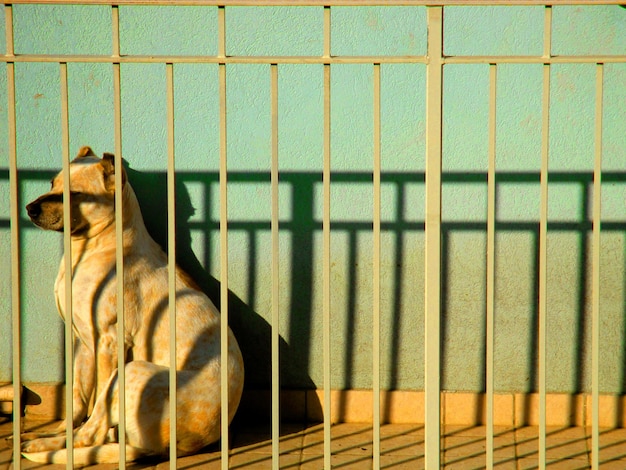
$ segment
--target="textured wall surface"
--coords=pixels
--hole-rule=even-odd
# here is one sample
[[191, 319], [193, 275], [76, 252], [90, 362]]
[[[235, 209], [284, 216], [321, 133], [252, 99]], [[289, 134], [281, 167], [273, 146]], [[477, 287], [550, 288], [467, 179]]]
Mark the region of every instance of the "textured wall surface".
[[[488, 123], [488, 65], [446, 65], [444, 70], [443, 213], [443, 388], [478, 392], [484, 388], [485, 289]], [[588, 388], [590, 378], [591, 222], [594, 137], [595, 65], [553, 65], [551, 83], [548, 305], [548, 390], [574, 393]], [[385, 389], [419, 389], [423, 387], [425, 65], [382, 65], [382, 378]], [[502, 65], [498, 67], [497, 156], [496, 390], [529, 391], [536, 389], [537, 277], [542, 65]], [[321, 65], [280, 65], [279, 72], [281, 355], [284, 387], [322, 387], [322, 235], [323, 71]], [[366, 388], [371, 386], [372, 280], [372, 67], [368, 65], [332, 65], [332, 388]], [[270, 73], [267, 65], [227, 65], [229, 200], [229, 287], [232, 294], [230, 318], [246, 359], [248, 387], [268, 385], [270, 366]], [[62, 166], [59, 64], [16, 63], [16, 78], [21, 254], [23, 379], [34, 383], [63, 381], [63, 329], [51, 294], [63, 243], [59, 235], [38, 230], [28, 222], [23, 206], [48, 188], [50, 178]], [[217, 65], [181, 64], [174, 68], [175, 90], [178, 251], [180, 261], [217, 303], [219, 278], [219, 122]], [[601, 387], [604, 392], [625, 393], [626, 199], [626, 64], [605, 66], [603, 221], [601, 268]], [[122, 64], [122, 150], [149, 229], [160, 243], [166, 243], [166, 102], [164, 65]], [[445, 8], [445, 54], [452, 55], [498, 54], [541, 55], [544, 9], [532, 7]], [[111, 54], [111, 13], [109, 7], [14, 5], [15, 53]], [[230, 7], [226, 9], [228, 55], [322, 55], [323, 9], [314, 7], [278, 8]], [[122, 54], [217, 54], [217, 9], [210, 7], [119, 7]], [[426, 50], [426, 8], [336, 8], [332, 8], [332, 54], [424, 54]], [[111, 64], [69, 64], [70, 147], [90, 145], [99, 153], [114, 150], [113, 89]], [[574, 7], [554, 6], [554, 54], [626, 54], [626, 9], [615, 6]], [[10, 263], [6, 67], [0, 62], [0, 270], [0, 325], [10, 325]], [[0, 328], [0, 381], [10, 381], [10, 328]], [[0, 52], [5, 50], [4, 18], [0, 18]]]

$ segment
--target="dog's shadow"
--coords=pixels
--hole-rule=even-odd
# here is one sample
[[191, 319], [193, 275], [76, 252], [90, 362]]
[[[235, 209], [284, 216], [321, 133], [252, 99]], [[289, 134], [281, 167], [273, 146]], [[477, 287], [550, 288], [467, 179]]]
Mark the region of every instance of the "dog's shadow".
[[[270, 426], [272, 413], [270, 396], [272, 367], [271, 348], [271, 325], [229, 289], [228, 308], [228, 318], [229, 324], [238, 341], [244, 359], [245, 369], [244, 395], [232, 426], [235, 430], [249, 426]], [[190, 220], [195, 212], [184, 175], [177, 175], [175, 188], [176, 212], [176, 261], [198, 284], [219, 309], [220, 303], [220, 282], [206, 271], [192, 249], [192, 224]], [[167, 175], [162, 172], [148, 172], [132, 170], [124, 161], [130, 182], [138, 198], [145, 224], [152, 237], [165, 249], [167, 245], [167, 199]], [[281, 419], [305, 424], [322, 415], [320, 402], [316, 394], [303, 392], [317, 388], [307, 372], [308, 364], [303, 364], [302, 354], [280, 337], [279, 345], [281, 384], [290, 389], [297, 389], [296, 393], [301, 392], [301, 413], [293, 409], [281, 414]], [[205, 177], [201, 174], [194, 174], [193, 184], [204, 181], [204, 190], [207, 194], [216, 182], [216, 175], [209, 173]], [[220, 229], [207, 221], [204, 225], [204, 240], [215, 239], [210, 232]], [[193, 230], [199, 230], [196, 222]], [[206, 246], [204, 250], [210, 250], [211, 246]]]

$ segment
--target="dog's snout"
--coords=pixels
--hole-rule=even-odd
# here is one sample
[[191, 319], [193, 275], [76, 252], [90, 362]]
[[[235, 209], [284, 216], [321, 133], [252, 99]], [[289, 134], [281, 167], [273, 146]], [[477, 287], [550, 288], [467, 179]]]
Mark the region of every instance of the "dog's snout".
[[41, 205], [36, 201], [27, 205], [26, 208], [29, 217], [34, 218], [38, 217], [41, 213]]

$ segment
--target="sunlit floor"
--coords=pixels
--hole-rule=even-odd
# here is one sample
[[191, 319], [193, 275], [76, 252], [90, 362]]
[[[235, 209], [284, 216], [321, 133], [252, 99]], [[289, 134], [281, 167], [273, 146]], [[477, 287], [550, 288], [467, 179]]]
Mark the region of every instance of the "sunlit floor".
[[[398, 425], [385, 425], [381, 428], [380, 455], [380, 467], [387, 469], [424, 469], [424, 425]], [[286, 424], [281, 427], [280, 450], [280, 467], [287, 469], [323, 469], [323, 424], [307, 425]], [[333, 468], [348, 469], [367, 469], [372, 467], [372, 425], [362, 424], [339, 424], [332, 427], [331, 460]], [[480, 469], [486, 466], [485, 427], [444, 426], [442, 461], [447, 469]], [[538, 430], [535, 426], [515, 429], [498, 427], [495, 431], [494, 446], [495, 469], [537, 469], [538, 453]], [[547, 433], [546, 460], [549, 469], [585, 469], [591, 466], [591, 439], [589, 430], [584, 428], [549, 428]], [[272, 464], [272, 450], [269, 427], [265, 426], [239, 424], [233, 427], [231, 434], [231, 450], [229, 454], [229, 469], [270, 469]], [[626, 429], [600, 431], [600, 460], [602, 469], [626, 469]], [[219, 446], [213, 446], [201, 454], [178, 459], [178, 469], [216, 469], [221, 467]], [[0, 418], [0, 470], [12, 468], [12, 455], [10, 445], [6, 440], [12, 433], [12, 423], [7, 419]], [[164, 470], [169, 468], [169, 462], [152, 460], [128, 465], [128, 469], [153, 469]], [[47, 429], [56, 424], [27, 420], [24, 427], [29, 430]], [[40, 468], [61, 469], [65, 466], [36, 464], [22, 459], [22, 468], [29, 469]], [[87, 468], [102, 470], [116, 468], [116, 465], [98, 465]]]

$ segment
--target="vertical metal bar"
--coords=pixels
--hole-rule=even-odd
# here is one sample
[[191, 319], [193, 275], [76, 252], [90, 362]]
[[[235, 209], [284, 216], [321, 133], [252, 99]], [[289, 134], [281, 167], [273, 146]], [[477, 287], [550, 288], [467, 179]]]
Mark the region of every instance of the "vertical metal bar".
[[426, 169], [425, 173], [426, 195], [425, 240], [425, 400], [426, 404], [425, 417], [425, 468], [434, 469], [440, 467], [440, 317], [441, 243], [441, 176], [442, 154], [442, 88], [443, 68], [442, 64], [443, 44], [443, 7], [427, 7], [428, 37], [427, 87], [426, 106], [427, 119], [426, 126]]
[[[538, 465], [540, 469], [545, 469], [546, 463], [546, 350], [547, 306], [547, 231], [548, 209], [548, 176], [549, 142], [550, 77], [550, 64], [546, 62], [543, 66], [542, 122], [542, 151], [540, 184], [541, 198], [539, 240], [539, 279], [538, 338], [539, 358], [538, 373], [539, 395], [539, 456]], [[544, 58], [548, 59], [551, 54], [551, 28], [552, 10], [550, 6], [546, 6], [544, 21]]]
[[381, 389], [380, 382], [380, 258], [381, 242], [380, 238], [381, 224], [381, 77], [380, 64], [374, 64], [373, 71], [373, 193], [373, 301], [372, 362], [373, 412], [373, 469], [380, 469], [380, 393]]
[[496, 166], [496, 128], [497, 68], [496, 64], [490, 64], [490, 85], [489, 92], [490, 96], [489, 109], [489, 145], [488, 168], [488, 197], [487, 220], [487, 275], [486, 298], [486, 426], [486, 466], [488, 470], [493, 469], [494, 461], [494, 352], [495, 282], [495, 246], [496, 176], [495, 170]]
[[13, 12], [11, 4], [5, 4], [4, 10], [5, 12], [5, 34], [6, 44], [5, 44], [7, 56], [14, 56], [14, 47], [13, 24]]
[[168, 231], [168, 281], [169, 340], [170, 365], [169, 374], [169, 396], [170, 402], [169, 411], [170, 433], [170, 469], [176, 469], [177, 455], [176, 443], [177, 439], [176, 425], [177, 421], [176, 405], [177, 401], [177, 376], [176, 343], [176, 217], [175, 210], [176, 206], [175, 199], [175, 142], [174, 119], [174, 77], [173, 64], [169, 63], [166, 66], [167, 110], [168, 144], [167, 185]]
[[218, 9], [218, 57], [222, 58], [226, 58], [226, 29], [225, 10], [225, 6], [219, 6]]
[[541, 204], [539, 246], [539, 313], [538, 336], [539, 358], [538, 376], [539, 390], [539, 468], [545, 468], [546, 434], [546, 323], [547, 303], [546, 299], [547, 293], [547, 217], [548, 195], [548, 130], [549, 124], [546, 116], [548, 112], [549, 78], [550, 71], [548, 65], [544, 65], [544, 105], [543, 144], [541, 170]]
[[[330, 187], [331, 153], [331, 75], [330, 64], [324, 64], [324, 93], [323, 180], [323, 219], [322, 223], [323, 231], [323, 354], [324, 422], [324, 468], [331, 469], [331, 372], [330, 350], [331, 340], [330, 336], [331, 306], [330, 273], [331, 240], [330, 231]], [[331, 48], [331, 10], [330, 6], [324, 6], [324, 58], [330, 58]]]
[[273, 63], [270, 67], [271, 83], [271, 214], [272, 273], [272, 325], [271, 329], [272, 379], [272, 469], [278, 470], [280, 463], [280, 368], [279, 343], [279, 319], [280, 293], [279, 270], [279, 212], [278, 127], [278, 67]]
[[[21, 327], [20, 322], [21, 304], [20, 297], [21, 278], [19, 266], [20, 262], [18, 182], [16, 138], [15, 77], [14, 62], [7, 62], [6, 66], [7, 80], [7, 101], [8, 143], [10, 202], [11, 260], [12, 357], [13, 405], [12, 411], [13, 417], [13, 468], [17, 470], [21, 469], [21, 410], [22, 406], [21, 393]], [[4, 7], [5, 15], [6, 56], [14, 56], [12, 6], [8, 4]]]
[[[121, 96], [120, 63], [116, 61], [113, 65], [113, 85], [114, 117], [115, 151], [114, 164], [116, 168], [115, 175], [115, 212], [116, 234], [116, 294], [118, 355], [117, 359], [118, 367], [118, 390], [119, 412], [118, 438], [119, 442], [119, 461], [120, 469], [124, 470], [126, 465], [125, 382], [125, 346], [124, 279], [123, 240], [123, 202], [122, 179], [122, 143], [121, 120]], [[114, 57], [120, 57], [119, 24], [119, 11], [117, 5], [112, 5], [112, 52]]]
[[[114, 91], [114, 122], [115, 154], [121, 154], [122, 145], [121, 144], [121, 105], [120, 82], [120, 62], [114, 62], [113, 65]], [[111, 15], [112, 27], [112, 56], [120, 59], [119, 19], [119, 10], [117, 5], [112, 5]]]
[[593, 216], [592, 291], [592, 446], [591, 450], [592, 464], [592, 469], [597, 470], [599, 466], [599, 374], [600, 357], [599, 353], [600, 337], [600, 286], [601, 220], [601, 190], [602, 168], [602, 134], [603, 112], [603, 77], [604, 69], [603, 64], [597, 64], [596, 73], [596, 97], [595, 120], [595, 150], [593, 196]]
[[73, 360], [74, 352], [73, 339], [72, 271], [73, 273], [72, 260], [71, 228], [70, 173], [69, 127], [68, 92], [67, 63], [60, 63], [61, 111], [62, 143], [63, 195], [63, 222], [64, 226], [63, 235], [65, 280], [64, 278], [65, 300], [64, 310], [65, 316], [65, 336], [66, 386], [65, 390], [66, 410], [66, 427], [67, 469], [73, 468]]
[[[228, 209], [227, 172], [227, 122], [226, 83], [226, 64], [221, 62], [218, 66], [220, 122], [220, 163], [219, 167], [220, 217], [220, 270], [221, 274], [220, 289], [221, 328], [220, 332], [221, 376], [221, 469], [228, 469], [229, 440], [228, 427], [228, 371], [227, 367], [228, 347]], [[226, 34], [225, 7], [221, 6], [218, 9], [218, 52], [221, 57], [225, 57], [226, 47]]]
[[324, 14], [323, 18], [324, 22], [323, 31], [323, 57], [327, 59], [331, 58], [331, 6], [324, 6]]

